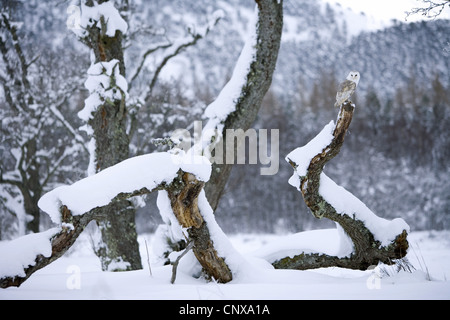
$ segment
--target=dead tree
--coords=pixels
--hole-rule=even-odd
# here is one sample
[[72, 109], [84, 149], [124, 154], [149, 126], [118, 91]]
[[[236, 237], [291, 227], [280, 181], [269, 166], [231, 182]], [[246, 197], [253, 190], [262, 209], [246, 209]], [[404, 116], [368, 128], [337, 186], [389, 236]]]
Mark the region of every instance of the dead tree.
[[[380, 262], [387, 264], [392, 264], [393, 260], [402, 258], [406, 255], [408, 247], [407, 235], [408, 227], [401, 218], [390, 221], [377, 217], [373, 214], [373, 218], [388, 225], [392, 223], [397, 225], [395, 229], [399, 231], [390, 243], [383, 243], [375, 237], [374, 233], [360, 217], [357, 211], [351, 212], [342, 212], [325, 199], [324, 192], [320, 190], [321, 182], [324, 183], [323, 169], [326, 163], [335, 157], [339, 152], [343, 144], [346, 133], [350, 125], [355, 108], [351, 102], [347, 101], [341, 106], [336, 124], [323, 130], [330, 130], [330, 138], [326, 144], [310, 156], [310, 160], [306, 167], [306, 174], [298, 174], [298, 164], [292, 152], [286, 159], [295, 168], [295, 174], [299, 177], [297, 186], [303, 197], [306, 204], [316, 218], [328, 218], [338, 223], [353, 243], [353, 252], [348, 256], [340, 257], [317, 253], [301, 253], [293, 257], [286, 257], [273, 263], [274, 267], [280, 269], [295, 269], [302, 270], [315, 268], [336, 266], [345, 268], [365, 270], [372, 265], [376, 265]], [[336, 186], [340, 191], [345, 189]]]

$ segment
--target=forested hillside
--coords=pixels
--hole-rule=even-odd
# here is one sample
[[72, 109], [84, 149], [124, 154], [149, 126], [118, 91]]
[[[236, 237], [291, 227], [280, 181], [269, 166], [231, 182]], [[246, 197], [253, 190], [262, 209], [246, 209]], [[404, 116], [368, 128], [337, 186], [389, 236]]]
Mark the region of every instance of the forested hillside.
[[[217, 220], [226, 232], [284, 232], [329, 226], [310, 215], [299, 194], [287, 182], [293, 171], [284, 158], [290, 151], [306, 143], [338, 114], [333, 107], [338, 83], [352, 70], [358, 70], [362, 75], [355, 100], [355, 116], [341, 154], [325, 168], [327, 174], [362, 200], [378, 215], [385, 218], [402, 217], [415, 229], [448, 229], [450, 206], [449, 158], [450, 150], [450, 20], [441, 20], [413, 23], [395, 23], [385, 29], [367, 17], [337, 6], [327, 5], [318, 1], [299, 0], [285, 2], [283, 37], [273, 82], [255, 124], [255, 128], [280, 129], [279, 170], [275, 176], [260, 176], [260, 165], [236, 165], [216, 212]], [[1, 138], [0, 143], [0, 239], [11, 239], [24, 232], [24, 225], [31, 221], [29, 202], [58, 185], [71, 183], [85, 176], [89, 161], [86, 134], [78, 129], [83, 123], [77, 116], [88, 94], [84, 84], [89, 63], [89, 52], [67, 27], [69, 3], [35, 1], [18, 2], [7, 15], [17, 29], [17, 39], [11, 38], [4, 23], [0, 32], [2, 61], [0, 68], [0, 81], [5, 84], [0, 91]], [[212, 102], [230, 77], [248, 31], [248, 22], [254, 7], [252, 1], [161, 1], [130, 2], [126, 18], [129, 25], [124, 47], [131, 119], [129, 124], [131, 156], [165, 149], [152, 144], [151, 139], [165, 137], [178, 128], [193, 128], [193, 120], [200, 120], [206, 106]], [[154, 231], [161, 221], [153, 200], [137, 212], [138, 232]], [[13, 82], [24, 80], [14, 67], [22, 63], [14, 48], [16, 40], [21, 44], [25, 59], [32, 62], [27, 70], [30, 90]], [[6, 107], [9, 99], [16, 99], [26, 106], [28, 117], [17, 117]], [[28, 174], [17, 169], [21, 158], [30, 163]], [[193, 41], [198, 33], [202, 36], [178, 53], [173, 51], [181, 44]], [[52, 224], [43, 213], [39, 228], [45, 230]], [[23, 135], [33, 136], [34, 145], [23, 146]], [[121, 9], [126, 2], [116, 1]], [[170, 61], [163, 60], [172, 54]]]

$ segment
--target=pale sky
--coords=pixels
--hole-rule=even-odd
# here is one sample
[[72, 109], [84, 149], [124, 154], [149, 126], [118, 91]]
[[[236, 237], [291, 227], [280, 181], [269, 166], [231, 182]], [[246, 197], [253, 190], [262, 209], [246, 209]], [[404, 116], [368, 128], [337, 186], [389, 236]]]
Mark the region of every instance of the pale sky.
[[[350, 7], [354, 11], [358, 13], [362, 11], [363, 12], [370, 16], [371, 15], [375, 18], [387, 21], [394, 19], [404, 22], [406, 16], [405, 11], [409, 11], [415, 7], [424, 7], [423, 1], [418, 0], [326, 0], [327, 2], [334, 3], [339, 3], [344, 7]], [[408, 17], [407, 22], [411, 22], [423, 19], [429, 19], [419, 14]], [[441, 13], [440, 18], [450, 19], [450, 9], [447, 8]]]

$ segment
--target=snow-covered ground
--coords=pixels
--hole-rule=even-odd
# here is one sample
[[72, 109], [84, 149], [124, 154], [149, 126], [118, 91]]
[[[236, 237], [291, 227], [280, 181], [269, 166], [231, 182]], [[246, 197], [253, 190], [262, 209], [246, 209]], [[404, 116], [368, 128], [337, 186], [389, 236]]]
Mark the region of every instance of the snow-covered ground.
[[[327, 240], [333, 241], [335, 230], [323, 230], [293, 235], [245, 234], [239, 235], [231, 235], [230, 239], [236, 249], [240, 252], [254, 265], [255, 271], [251, 276], [242, 277], [227, 284], [221, 284], [193, 278], [184, 273], [181, 262], [175, 284], [170, 283], [172, 272], [171, 266], [158, 266], [158, 261], [152, 250], [153, 234], [143, 235], [139, 238], [144, 269], [130, 272], [102, 272], [99, 261], [91, 249], [88, 232], [83, 233], [72, 249], [63, 257], [33, 275], [19, 288], [0, 289], [0, 300], [11, 299], [132, 299], [211, 300], [224, 299], [228, 300], [329, 299], [450, 299], [450, 231], [440, 231], [412, 232], [409, 237], [410, 247], [407, 257], [416, 270], [411, 273], [402, 271], [398, 273], [389, 267], [383, 270], [391, 275], [379, 277], [374, 270], [360, 271], [332, 268], [306, 271], [284, 270], [273, 270], [260, 256], [269, 256], [271, 251], [287, 250], [296, 246], [295, 239], [312, 239], [319, 234], [323, 241], [319, 246], [324, 247]], [[151, 277], [147, 261], [149, 256], [152, 273]], [[189, 254], [183, 258], [189, 263]], [[149, 255], [147, 253], [145, 241], [148, 245]]]

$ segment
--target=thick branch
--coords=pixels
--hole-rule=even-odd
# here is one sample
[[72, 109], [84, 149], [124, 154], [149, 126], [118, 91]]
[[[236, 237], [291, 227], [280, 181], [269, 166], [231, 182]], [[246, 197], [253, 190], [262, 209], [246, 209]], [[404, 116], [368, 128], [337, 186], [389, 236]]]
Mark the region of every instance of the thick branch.
[[[161, 182], [151, 190], [145, 187], [129, 192], [123, 192], [116, 195], [107, 205], [96, 207], [81, 215], [74, 215], [68, 207], [63, 204], [60, 209], [61, 223], [61, 230], [51, 238], [51, 255], [46, 257], [41, 254], [37, 255], [33, 266], [24, 267], [24, 276], [7, 277], [0, 279], [0, 287], [4, 288], [12, 286], [19, 286], [38, 270], [46, 266], [60, 257], [69, 249], [90, 221], [107, 218], [108, 207], [112, 207], [117, 203], [135, 196], [142, 195], [158, 190], [167, 190], [171, 203], [172, 209], [181, 226], [188, 229], [188, 242], [192, 242], [194, 253], [208, 276], [224, 283], [229, 282], [232, 278], [231, 272], [224, 260], [217, 252], [212, 241], [207, 224], [200, 213], [198, 205], [198, 197], [203, 187], [204, 183], [196, 179], [194, 175], [179, 170], [177, 176], [171, 183]], [[99, 196], [103, 190], [98, 190]]]

